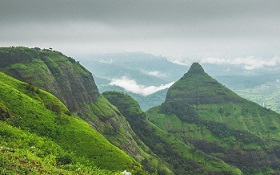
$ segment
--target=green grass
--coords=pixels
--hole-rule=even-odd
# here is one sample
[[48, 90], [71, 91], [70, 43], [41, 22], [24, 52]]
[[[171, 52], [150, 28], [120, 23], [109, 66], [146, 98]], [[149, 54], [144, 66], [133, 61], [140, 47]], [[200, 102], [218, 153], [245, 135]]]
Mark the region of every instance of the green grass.
[[[277, 140], [280, 138], [279, 125], [280, 119], [280, 115], [268, 109], [262, 107], [254, 103], [250, 102], [244, 103], [234, 103], [218, 104], [220, 105], [215, 104], [211, 104], [199, 105], [197, 109], [199, 115], [202, 119], [209, 120], [222, 123], [226, 123], [229, 128], [240, 130], [247, 131], [260, 137], [267, 140], [271, 139]], [[278, 144], [275, 141], [274, 144]]]
[[103, 95], [100, 95], [95, 102], [85, 105], [87, 112], [85, 116], [80, 116], [89, 123], [90, 123], [101, 133], [107, 138], [110, 142], [123, 150], [132, 157], [139, 163], [143, 160], [143, 156], [137, 142], [136, 141], [137, 137], [124, 117], [115, 106], [110, 103]]
[[[134, 161], [129, 156], [119, 149], [108, 142], [103, 136], [93, 129], [85, 122], [74, 115], [69, 116], [67, 108], [58, 100], [50, 94], [41, 90], [37, 92], [26, 92], [29, 85], [16, 80], [0, 72], [0, 104], [9, 110], [10, 116], [9, 118], [5, 118], [5, 121], [12, 125], [40, 136], [45, 136], [52, 139], [60, 146], [67, 151], [73, 152], [76, 157], [83, 157], [88, 160], [94, 162], [95, 165], [104, 169], [115, 170], [122, 170], [131, 168]], [[51, 108], [49, 109], [46, 107], [48, 103], [52, 103], [55, 108]]]
[[92, 174], [97, 174], [101, 175], [110, 174], [116, 174], [113, 172], [105, 170], [101, 170], [92, 165], [87, 165], [79, 163], [79, 160], [70, 152], [65, 151], [58, 145], [50, 139], [45, 137], [40, 137], [36, 135], [26, 131], [11, 126], [4, 122], [0, 122], [0, 174], [56, 174], [61, 174], [70, 175], [79, 174], [83, 175]]
[[[154, 107], [147, 111], [146, 113], [149, 120], [163, 131], [161, 135], [162, 137], [167, 138], [168, 142], [172, 143], [172, 145], [176, 145], [177, 149], [183, 153], [185, 157], [195, 161], [201, 164], [206, 171], [213, 172], [217, 172], [226, 171], [230, 172], [234, 174], [241, 174], [241, 171], [237, 168], [228, 164], [227, 164], [222, 161], [197, 150], [193, 146], [188, 140], [193, 140], [191, 139], [200, 140], [207, 140], [211, 142], [217, 143], [221, 141], [221, 139], [212, 134], [208, 129], [195, 124], [183, 122], [175, 115], [168, 115], [161, 113], [159, 107]], [[227, 146], [226, 144], [221, 146]]]

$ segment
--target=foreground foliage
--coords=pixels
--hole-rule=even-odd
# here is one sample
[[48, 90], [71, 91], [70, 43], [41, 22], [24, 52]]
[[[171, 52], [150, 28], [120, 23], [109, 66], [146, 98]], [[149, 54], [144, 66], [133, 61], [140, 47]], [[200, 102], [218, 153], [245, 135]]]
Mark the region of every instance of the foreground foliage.
[[61, 147], [54, 142], [47, 138], [38, 136], [29, 132], [24, 131], [18, 128], [13, 127], [9, 125], [5, 122], [0, 122], [0, 174], [56, 174], [63, 174], [67, 175], [82, 174], [80, 175], [95, 174], [101, 175], [110, 174], [116, 174], [106, 170], [101, 170], [97, 168], [89, 162], [87, 164], [81, 164], [79, 159], [74, 156], [73, 153], [64, 151]]

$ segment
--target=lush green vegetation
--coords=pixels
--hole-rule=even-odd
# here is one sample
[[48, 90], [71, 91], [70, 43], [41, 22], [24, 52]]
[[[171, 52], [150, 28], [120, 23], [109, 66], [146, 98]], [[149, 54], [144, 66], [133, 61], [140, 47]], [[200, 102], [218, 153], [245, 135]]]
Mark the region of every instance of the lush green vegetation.
[[[72, 128], [75, 124], [64, 119], [63, 116], [72, 114], [72, 120], [78, 120], [75, 114], [87, 122], [113, 144], [124, 151], [135, 160], [132, 161], [137, 165], [143, 160], [143, 155], [150, 155], [141, 146], [142, 142], [135, 134], [126, 120], [120, 113], [116, 107], [111, 104], [104, 97], [99, 94], [93, 79], [91, 73], [72, 58], [66, 56], [59, 52], [48, 49], [41, 50], [40, 48], [10, 47], [12, 48], [0, 48], [0, 60], [4, 60], [5, 64], [1, 65], [0, 70], [12, 76], [28, 83], [25, 93], [32, 92], [31, 96], [37, 100], [42, 101], [47, 109], [60, 116], [57, 120], [65, 123], [66, 131], [75, 130], [79, 131], [82, 129]], [[49, 96], [40, 96], [41, 92], [37, 87], [49, 91], [61, 100], [68, 108], [62, 111], [57, 102], [50, 99], [41, 100]], [[99, 157], [109, 157], [101, 151], [97, 153], [98, 149], [103, 149], [101, 144], [94, 153], [88, 148], [79, 153], [90, 154], [95, 159], [101, 160]], [[45, 123], [44, 127], [48, 127], [49, 135], [54, 136], [62, 131], [56, 127], [52, 127], [51, 123]], [[68, 141], [65, 147], [78, 147], [81, 145], [71, 145]], [[66, 126], [68, 122], [72, 126]], [[69, 138], [62, 138], [62, 143], [64, 143], [63, 139]], [[17, 125], [23, 125], [22, 122]], [[44, 134], [47, 132], [43, 129]], [[96, 143], [93, 139], [91, 142]], [[101, 161], [104, 163], [109, 161]], [[80, 137], [83, 139], [84, 135]], [[55, 139], [60, 140], [60, 138]]]
[[56, 142], [61, 148], [69, 152], [72, 152], [75, 157], [80, 158], [85, 162], [89, 161], [94, 163], [94, 165], [103, 169], [118, 170], [130, 169], [134, 163], [134, 162], [129, 156], [119, 149], [111, 144], [100, 134], [94, 130], [85, 122], [74, 115], [69, 116], [69, 113], [66, 107], [52, 95], [42, 90], [35, 90], [37, 91], [30, 90], [30, 84], [23, 83], [12, 78], [0, 72], [0, 96], [1, 118], [7, 123], [26, 131], [49, 138]]
[[[165, 132], [149, 122], [146, 118], [146, 114], [142, 112], [137, 102], [129, 96], [125, 94], [116, 91], [114, 92], [103, 92], [104, 96], [113, 104], [117, 106], [120, 111], [127, 119], [135, 132], [151, 150], [167, 164], [172, 170], [176, 174], [183, 174], [187, 173], [194, 174], [202, 174], [208, 172], [215, 172], [215, 174], [221, 174], [225, 173], [232, 174], [240, 174], [241, 172], [236, 168], [228, 165], [201, 152], [194, 149], [193, 148], [190, 143], [183, 140], [179, 140], [175, 137], [173, 137], [169, 132]], [[162, 169], [158, 169], [159, 174], [165, 174], [169, 173]], [[149, 159], [145, 160], [149, 162]]]
[[238, 167], [244, 174], [270, 174], [279, 174], [280, 168], [277, 164], [280, 162], [278, 157], [279, 133], [279, 123], [280, 115], [268, 109], [262, 107], [256, 104], [245, 100], [238, 96], [205, 73], [201, 66], [195, 63], [185, 75], [169, 89], [166, 101], [161, 106], [150, 109], [147, 113], [149, 120], [166, 132], [180, 140], [191, 144], [198, 150], [200, 150], [207, 154], [222, 160], [228, 164]]
[[107, 170], [102, 170], [98, 169], [95, 165], [89, 162], [81, 164], [80, 162], [85, 162], [85, 160], [82, 160], [74, 156], [72, 152], [66, 152], [58, 145], [50, 139], [45, 137], [40, 137], [36, 135], [31, 133], [9, 125], [5, 122], [0, 122], [0, 174], [50, 174], [48, 175], [57, 174], [61, 174], [70, 175], [79, 174], [83, 175], [94, 174], [99, 175], [118, 174]]
[[197, 105], [202, 104], [215, 104], [229, 102], [229, 101], [236, 102], [241, 102], [244, 100], [230, 90], [219, 83], [214, 79], [204, 72], [203, 68], [198, 63], [194, 63], [191, 67], [188, 73], [187, 73], [178, 81], [173, 84], [169, 89], [166, 96], [166, 101], [175, 101], [184, 102], [188, 104], [193, 104]]
[[145, 149], [140, 145], [143, 145], [142, 141], [140, 140], [131, 128], [125, 117], [121, 114], [117, 108], [113, 105], [102, 95], [100, 95], [97, 100], [93, 103], [86, 105], [87, 112], [84, 116], [80, 116], [94, 127], [108, 139], [109, 141], [123, 150], [136, 160], [137, 162], [141, 162], [143, 160], [143, 156], [148, 154]]

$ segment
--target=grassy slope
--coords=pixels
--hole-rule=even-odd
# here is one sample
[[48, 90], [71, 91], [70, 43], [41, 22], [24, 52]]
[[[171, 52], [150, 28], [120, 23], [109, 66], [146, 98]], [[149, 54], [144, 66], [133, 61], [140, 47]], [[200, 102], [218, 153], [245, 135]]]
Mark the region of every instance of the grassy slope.
[[100, 95], [97, 100], [93, 103], [86, 105], [86, 109], [89, 111], [85, 115], [81, 117], [95, 128], [101, 133], [113, 144], [117, 146], [123, 150], [136, 160], [138, 162], [140, 162], [144, 159], [143, 154], [147, 154], [140, 148], [140, 143], [136, 141], [136, 135], [131, 128], [130, 125], [125, 118], [114, 105], [113, 105], [102, 95]]
[[132, 168], [133, 160], [122, 151], [112, 145], [100, 134], [94, 130], [85, 122], [73, 115], [69, 116], [66, 114], [68, 110], [62, 103], [53, 96], [45, 91], [39, 90], [32, 91], [27, 89], [29, 85], [16, 80], [0, 72], [0, 103], [3, 109], [8, 109], [10, 115], [4, 119], [11, 125], [20, 127], [22, 129], [39, 135], [40, 136], [45, 136], [51, 138], [60, 146], [67, 151], [72, 151], [76, 157], [84, 157], [88, 160], [93, 161], [96, 166], [100, 166], [102, 168], [113, 170], [120, 170]]
[[89, 163], [87, 165], [79, 163], [79, 160], [76, 158], [69, 152], [64, 151], [63, 149], [50, 139], [45, 137], [40, 137], [35, 134], [31, 134], [31, 133], [9, 125], [5, 122], [0, 122], [0, 174], [50, 174], [48, 175], [57, 174], [61, 174], [70, 175], [79, 174], [83, 175], [94, 174], [105, 175], [111, 174], [113, 175], [114, 173], [107, 170], [101, 170], [97, 168]]
[[265, 140], [268, 141], [272, 144], [278, 144], [280, 141], [280, 130], [279, 126], [280, 120], [280, 115], [275, 112], [268, 109], [262, 107], [254, 103], [250, 102], [244, 103], [232, 103], [222, 104], [216, 105], [218, 104], [212, 104], [202, 105], [198, 106], [198, 113], [201, 118], [222, 123], [226, 123], [229, 128], [245, 131], [247, 131]]
[[[240, 170], [225, 163], [219, 160], [205, 154], [197, 150], [195, 150], [193, 146], [187, 142], [184, 142], [184, 140], [179, 140], [175, 137], [169, 133], [165, 131], [160, 129], [156, 126], [149, 122], [146, 118], [146, 116], [140, 108], [138, 103], [128, 95], [118, 92], [105, 92], [104, 95], [110, 102], [117, 106], [122, 113], [127, 119], [130, 123], [133, 129], [144, 142], [145, 144], [149, 146], [154, 153], [163, 160], [169, 165], [175, 174], [194, 173], [194, 174], [201, 173], [206, 171], [210, 172], [221, 173], [226, 172], [234, 174], [241, 174]], [[166, 124], [163, 120], [168, 119], [163, 116], [159, 116], [159, 120]], [[178, 119], [172, 118], [172, 122], [178, 122]], [[173, 124], [169, 120], [170, 125]], [[179, 122], [179, 125], [181, 126], [181, 122]], [[154, 114], [150, 114], [154, 116]]]

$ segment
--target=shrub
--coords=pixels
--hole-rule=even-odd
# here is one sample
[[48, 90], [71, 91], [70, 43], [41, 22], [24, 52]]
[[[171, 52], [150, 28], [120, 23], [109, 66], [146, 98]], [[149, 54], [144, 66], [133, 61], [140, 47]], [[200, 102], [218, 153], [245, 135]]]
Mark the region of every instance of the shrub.
[[52, 102], [50, 103], [45, 104], [46, 108], [50, 110], [51, 110], [57, 114], [60, 114], [61, 112], [60, 106]]
[[58, 165], [65, 165], [74, 163], [73, 156], [72, 154], [68, 153], [63, 153], [61, 154], [56, 157], [56, 161]]

